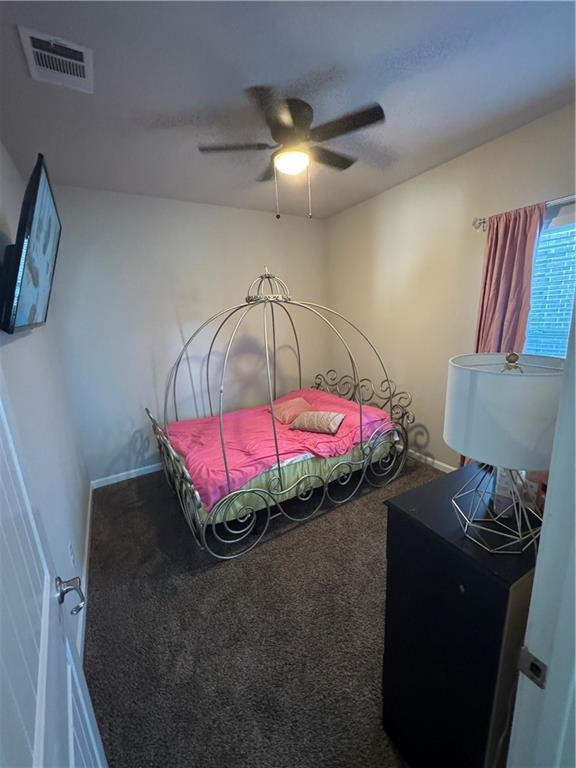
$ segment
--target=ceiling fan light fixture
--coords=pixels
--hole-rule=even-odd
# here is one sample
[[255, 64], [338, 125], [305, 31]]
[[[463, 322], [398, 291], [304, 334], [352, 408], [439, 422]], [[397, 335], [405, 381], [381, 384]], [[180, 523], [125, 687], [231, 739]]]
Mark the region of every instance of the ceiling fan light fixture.
[[297, 175], [305, 170], [309, 166], [310, 160], [310, 155], [305, 149], [287, 149], [281, 151], [274, 156], [274, 167], [280, 172], [289, 175]]

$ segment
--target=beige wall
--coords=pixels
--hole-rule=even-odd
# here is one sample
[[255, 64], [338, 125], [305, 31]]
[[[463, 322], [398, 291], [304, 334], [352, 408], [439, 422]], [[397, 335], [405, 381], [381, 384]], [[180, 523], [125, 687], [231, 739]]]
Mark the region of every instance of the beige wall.
[[443, 462], [455, 464], [456, 456], [442, 441], [447, 360], [453, 355], [473, 350], [485, 235], [472, 229], [471, 219], [574, 193], [574, 107], [561, 109], [415, 178], [328, 220], [329, 298], [332, 306], [361, 324], [383, 354], [393, 380], [413, 393], [416, 421], [429, 432], [429, 438], [415, 447]]
[[[66, 292], [67, 273], [57, 263], [50, 309], [46, 325], [10, 336], [0, 331], [0, 398], [6, 410], [32, 506], [45, 528], [57, 573], [64, 579], [83, 574], [86, 525], [89, 489], [86, 467], [80, 452], [62, 369], [61, 342], [55, 318], [55, 306]], [[0, 248], [2, 255], [6, 241], [14, 242], [25, 185], [4, 147], [0, 142]], [[73, 631], [80, 620], [65, 613]], [[71, 544], [75, 561], [73, 565], [69, 548]]]
[[[64, 365], [82, 452], [93, 480], [152, 464], [158, 459], [144, 408], [148, 406], [158, 417], [162, 415], [166, 376], [185, 339], [213, 313], [244, 301], [249, 284], [267, 265], [287, 282], [294, 296], [322, 301], [326, 299], [325, 223], [285, 215], [277, 222], [273, 214], [59, 186], [56, 197], [64, 226], [58, 269], [66, 281], [66, 299], [57, 306], [54, 318], [62, 338]], [[260, 307], [251, 312], [232, 352], [226, 384], [226, 408], [263, 401], [266, 383], [262, 352], [263, 325]], [[326, 366], [326, 333], [312, 317], [299, 318], [305, 379]], [[298, 385], [291, 338], [279, 319], [279, 394]], [[207, 404], [200, 374], [210, 337], [203, 334], [199, 344], [191, 348], [190, 363], [200, 411]], [[181, 393], [189, 415], [195, 415], [189, 382], [183, 377]], [[224, 348], [220, 343], [215, 348], [214, 382], [216, 391]], [[228, 339], [233, 322], [221, 338]]]

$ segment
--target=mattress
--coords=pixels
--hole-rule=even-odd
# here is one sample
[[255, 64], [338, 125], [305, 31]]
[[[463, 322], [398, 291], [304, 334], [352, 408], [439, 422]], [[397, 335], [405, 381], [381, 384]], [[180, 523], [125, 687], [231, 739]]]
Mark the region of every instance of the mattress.
[[[223, 415], [223, 430], [230, 486], [223, 456], [218, 416], [168, 423], [166, 430], [173, 449], [182, 456], [200, 498], [202, 509], [207, 512], [232, 491], [259, 487], [265, 489], [278, 473], [276, 445], [269, 404], [232, 411]], [[393, 429], [389, 413], [373, 406], [362, 406], [362, 429], [360, 429], [359, 407], [357, 403], [320, 390], [304, 389], [286, 394], [275, 402], [281, 402], [296, 397], [303, 397], [315, 410], [340, 412], [345, 415], [336, 436], [293, 430], [275, 420], [276, 434], [283, 478], [283, 488], [289, 488], [303, 474], [319, 475], [318, 486], [329, 477], [331, 471], [338, 463], [346, 460], [358, 462], [358, 469], [363, 456], [360, 443], [366, 441], [377, 429], [382, 432]], [[255, 495], [254, 502], [264, 507], [262, 500]], [[245, 497], [238, 506], [246, 504]], [[285, 498], [295, 495], [292, 491]], [[227, 512], [226, 519], [233, 517]]]

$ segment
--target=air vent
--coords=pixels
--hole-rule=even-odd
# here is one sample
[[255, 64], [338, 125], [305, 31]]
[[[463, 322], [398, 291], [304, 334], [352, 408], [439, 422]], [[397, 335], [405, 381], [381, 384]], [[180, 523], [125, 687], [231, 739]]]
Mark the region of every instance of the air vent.
[[62, 86], [89, 93], [94, 93], [93, 61], [92, 50], [74, 43], [26, 28], [18, 27], [19, 33], [31, 76], [35, 80]]

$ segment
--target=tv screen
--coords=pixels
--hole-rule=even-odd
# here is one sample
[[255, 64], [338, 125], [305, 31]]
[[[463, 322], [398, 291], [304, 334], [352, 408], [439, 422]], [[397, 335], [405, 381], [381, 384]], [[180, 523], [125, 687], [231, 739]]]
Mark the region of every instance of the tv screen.
[[16, 243], [6, 247], [0, 275], [0, 328], [9, 333], [44, 324], [46, 320], [61, 231], [61, 224], [43, 157], [40, 153], [26, 189], [20, 215]]

